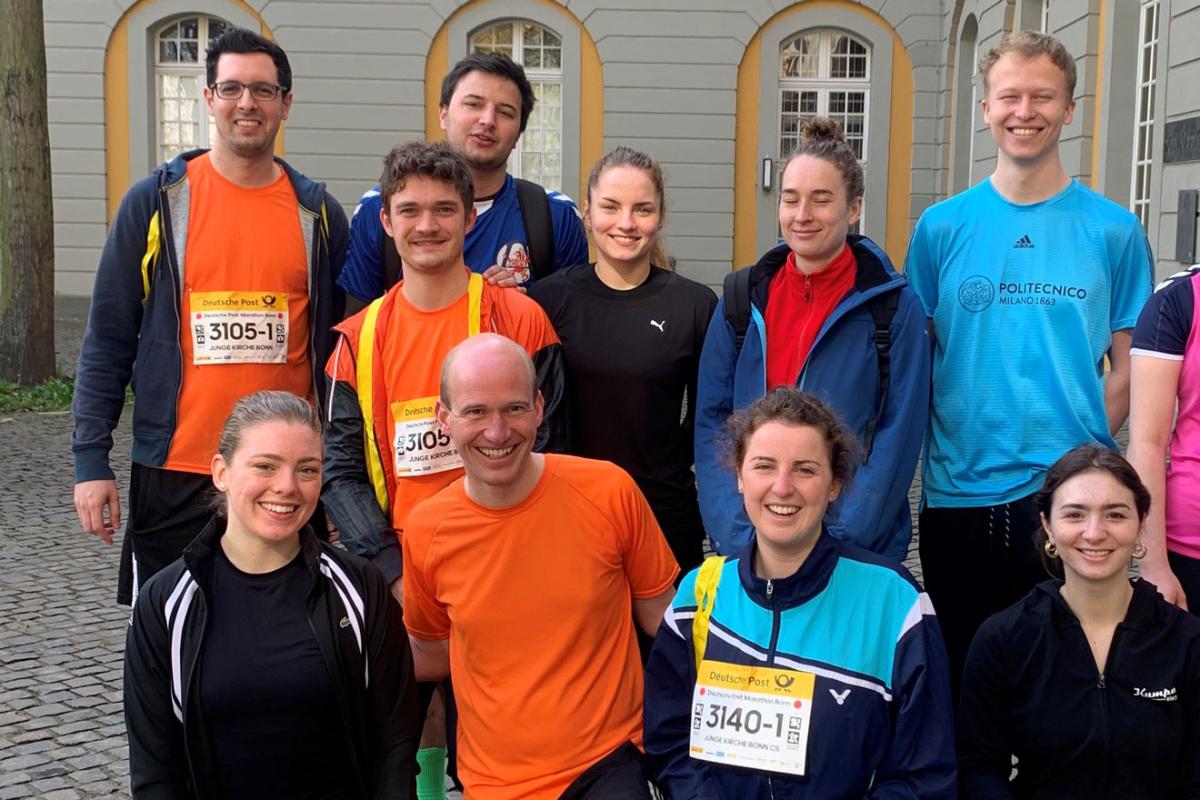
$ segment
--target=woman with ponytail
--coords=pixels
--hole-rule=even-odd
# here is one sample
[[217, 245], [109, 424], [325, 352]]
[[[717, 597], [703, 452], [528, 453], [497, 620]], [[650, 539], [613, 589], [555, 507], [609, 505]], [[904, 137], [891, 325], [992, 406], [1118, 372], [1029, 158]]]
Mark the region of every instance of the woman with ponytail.
[[700, 519], [693, 474], [693, 433], [698, 361], [717, 296], [709, 288], [673, 272], [660, 236], [666, 216], [663, 170], [648, 154], [619, 146], [595, 164], [588, 181], [584, 219], [596, 251], [596, 262], [563, 269], [529, 287], [530, 295], [544, 307], [560, 338], [565, 353], [571, 398], [571, 453], [612, 461], [630, 473], [646, 497], [682, 569], [687, 570], [700, 564], [705, 533]]
[[822, 399], [842, 418], [864, 446], [856, 484], [829, 507], [825, 522], [830, 535], [896, 560], [904, 559], [912, 533], [907, 495], [927, 425], [931, 348], [925, 315], [916, 296], [879, 246], [865, 236], [848, 233], [861, 216], [864, 189], [863, 170], [835, 121], [818, 116], [804, 121], [800, 141], [783, 170], [778, 217], [783, 241], [751, 267], [727, 277], [724, 295], [707, 335], [701, 360], [696, 425], [696, 463], [701, 512], [710, 539], [718, 553], [734, 555], [748, 544], [752, 528], [739, 500], [737, 483], [722, 466], [722, 431], [728, 417], [778, 386], [795, 386]]

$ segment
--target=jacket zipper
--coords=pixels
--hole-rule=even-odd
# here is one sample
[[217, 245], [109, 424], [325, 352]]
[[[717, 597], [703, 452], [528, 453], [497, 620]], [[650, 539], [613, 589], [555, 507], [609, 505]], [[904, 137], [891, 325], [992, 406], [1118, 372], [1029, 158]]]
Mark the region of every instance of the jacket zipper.
[[[1123, 626], [1118, 624], [1113, 634], [1103, 670], [1099, 670], [1097, 686], [1101, 711], [1103, 739], [1103, 751], [1104, 757], [1103, 762], [1106, 766], [1110, 762], [1111, 738], [1111, 729], [1108, 710], [1108, 703], [1106, 677], [1106, 673], [1110, 671]], [[1107, 774], [1109, 770], [1105, 767], [1106, 776], [1105, 783], [1107, 783]]]
[[[181, 309], [184, 299], [182, 288], [182, 278], [178, 271], [177, 256], [174, 245], [174, 232], [170, 224], [170, 208], [167, 187], [161, 187], [160, 211], [163, 215], [163, 231], [169, 234], [163, 244], [164, 251], [169, 254], [170, 269], [167, 270], [171, 277], [175, 300], [172, 306], [176, 319], [176, 329], [181, 335], [185, 332], [182, 321]], [[176, 386], [176, 396], [171, 412], [173, 417], [163, 463], [168, 460], [171, 447], [178, 425], [179, 401], [182, 391], [182, 374], [184, 370], [182, 349], [180, 349]], [[190, 226], [190, 211], [188, 220]]]
[[[308, 352], [310, 360], [310, 369], [315, 401], [319, 414], [321, 403], [321, 385], [320, 376], [325, 365], [318, 365], [316, 350], [316, 339], [320, 325], [320, 274], [322, 231], [323, 216], [319, 214], [314, 221], [312, 264], [306, 265], [309, 270], [309, 301], [310, 307]], [[337, 324], [336, 319], [332, 324]]]
[[[334, 693], [338, 700], [339, 713], [344, 727], [344, 741], [347, 752], [358, 787], [366, 797], [367, 792], [362, 777], [361, 765], [358, 764], [358, 757], [352, 739], [353, 724], [348, 714], [346, 703], [345, 688], [340, 676], [330, 674], [330, 678]], [[333, 627], [331, 635], [335, 652], [327, 655], [323, 649], [322, 641], [313, 622], [317, 599], [314, 594], [306, 604], [306, 620], [309, 628], [322, 653], [322, 660], [328, 672], [330, 659], [340, 662], [340, 653], [337, 630]], [[365, 621], [364, 617], [364, 639], [362, 657], [365, 663], [367, 659]], [[327, 595], [323, 600], [327, 605], [330, 601]], [[364, 693], [369, 690], [364, 686]], [[330, 613], [326, 607], [325, 614]], [[351, 613], [347, 608], [345, 614]], [[315, 582], [321, 578], [313, 578]]]

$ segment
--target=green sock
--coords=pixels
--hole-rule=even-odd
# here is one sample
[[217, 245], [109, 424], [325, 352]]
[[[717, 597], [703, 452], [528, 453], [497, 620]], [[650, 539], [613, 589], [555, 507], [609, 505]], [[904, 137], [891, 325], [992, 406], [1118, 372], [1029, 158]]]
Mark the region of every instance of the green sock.
[[446, 781], [446, 768], [447, 750], [443, 747], [419, 748], [417, 755], [417, 760], [420, 770], [417, 780], [417, 800], [446, 800], [447, 796], [445, 785]]

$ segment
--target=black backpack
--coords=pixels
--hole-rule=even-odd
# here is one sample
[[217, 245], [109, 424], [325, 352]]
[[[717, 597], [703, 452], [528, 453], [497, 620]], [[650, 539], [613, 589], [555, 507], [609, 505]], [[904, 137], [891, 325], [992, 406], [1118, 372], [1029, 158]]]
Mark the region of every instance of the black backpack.
[[[531, 281], [535, 281], [553, 272], [555, 248], [553, 228], [548, 195], [543, 187], [533, 182], [514, 177], [516, 185], [519, 206], [528, 245], [531, 262]], [[391, 288], [402, 278], [402, 264], [394, 243], [388, 236], [384, 235], [381, 242], [381, 260], [384, 270], [384, 290]]]
[[[864, 464], [870, 454], [878, 421], [882, 415], [890, 382], [890, 350], [892, 342], [890, 327], [898, 306], [899, 292], [891, 291], [872, 297], [867, 304], [873, 319], [875, 329], [873, 341], [877, 356], [879, 375], [879, 390], [875, 413], [868, 422], [863, 444], [863, 458]], [[735, 351], [740, 354], [751, 318], [750, 277], [751, 267], [733, 271], [725, 276], [723, 287], [725, 318], [735, 332]]]

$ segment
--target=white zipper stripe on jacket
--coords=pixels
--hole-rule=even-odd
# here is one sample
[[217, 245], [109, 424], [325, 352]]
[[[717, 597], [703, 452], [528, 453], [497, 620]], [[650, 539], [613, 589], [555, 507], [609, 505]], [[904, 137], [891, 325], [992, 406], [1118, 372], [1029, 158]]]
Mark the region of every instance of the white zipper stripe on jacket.
[[[868, 689], [879, 694], [888, 702], [892, 699], [890, 692], [884, 687], [876, 683], [820, 666], [800, 662], [793, 659], [776, 655], [775, 664], [797, 670], [807, 672], [852, 686]], [[752, 647], [724, 630], [719, 625], [710, 623], [710, 634], [730, 644], [739, 650], [765, 663], [767, 659], [767, 653]]]
[[170, 649], [173, 710], [177, 718], [182, 722], [182, 670], [181, 657], [183, 631], [191, 604], [198, 587], [196, 583], [188, 577], [186, 588], [179, 603], [178, 610], [173, 619], [168, 621], [168, 627], [171, 639]]
[[345, 609], [361, 655], [363, 660], [364, 678], [364, 686], [369, 686], [369, 670], [363, 637], [365, 625], [365, 619], [363, 615], [363, 601], [346, 578], [345, 573], [324, 552], [320, 556], [320, 571], [327, 576], [333, 584]]
[[934, 608], [931, 601], [926, 593], [921, 592], [907, 614], [897, 637], [897, 643], [913, 628], [922, 621], [925, 616], [936, 616]]

